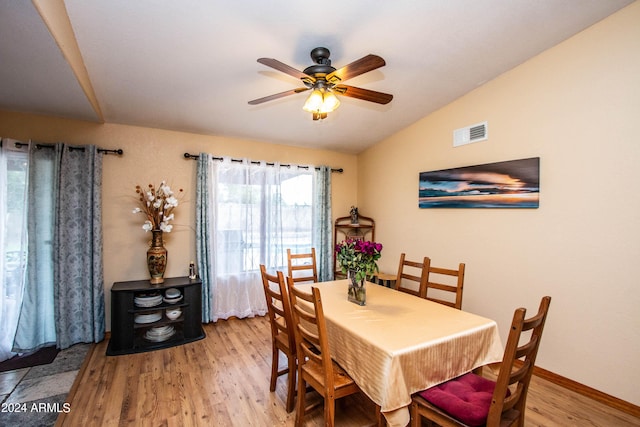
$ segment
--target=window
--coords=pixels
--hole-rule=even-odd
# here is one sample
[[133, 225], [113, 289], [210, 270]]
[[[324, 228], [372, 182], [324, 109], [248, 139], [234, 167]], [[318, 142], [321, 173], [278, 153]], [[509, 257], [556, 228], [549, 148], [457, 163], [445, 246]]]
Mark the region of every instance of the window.
[[250, 271], [258, 271], [260, 264], [270, 264], [267, 260], [275, 261], [274, 266], [282, 269], [286, 264], [285, 254], [287, 248], [291, 248], [294, 252], [311, 250], [312, 242], [312, 175], [308, 172], [298, 172], [289, 177], [289, 172], [282, 181], [240, 184], [236, 183], [225, 183], [224, 177], [219, 181], [217, 199], [217, 248], [226, 255], [218, 265], [218, 275], [222, 275]]
[[[331, 257], [330, 198], [330, 168], [272, 164], [243, 160], [213, 158], [209, 153], [199, 157], [197, 197], [198, 215], [196, 221], [198, 263], [203, 285], [203, 321], [208, 322], [235, 316], [239, 318], [265, 314], [267, 310], [259, 267], [264, 264], [269, 272], [286, 271], [288, 249], [307, 253], [314, 246], [319, 259], [329, 265]], [[319, 263], [319, 275], [324, 271], [329, 274], [331, 268]]]

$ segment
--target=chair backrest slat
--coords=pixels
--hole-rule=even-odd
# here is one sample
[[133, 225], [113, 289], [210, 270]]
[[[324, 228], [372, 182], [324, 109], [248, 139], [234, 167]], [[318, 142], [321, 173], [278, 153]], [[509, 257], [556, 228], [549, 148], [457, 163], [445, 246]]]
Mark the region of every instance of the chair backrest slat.
[[295, 341], [293, 332], [293, 325], [291, 315], [290, 301], [283, 273], [278, 270], [275, 275], [267, 273], [265, 265], [260, 265], [263, 286], [267, 303], [267, 309], [273, 337], [277, 336], [280, 331], [287, 336], [289, 347], [293, 352], [295, 348]]
[[[429, 262], [429, 258], [425, 256], [422, 262], [411, 261], [406, 259], [405, 253], [400, 254], [400, 260], [395, 285], [395, 289], [416, 296], [423, 297], [426, 293], [426, 289], [428, 276]], [[407, 266], [411, 269], [406, 270]], [[408, 286], [410, 283], [412, 287]]]
[[300, 253], [296, 254], [291, 252], [291, 249], [287, 249], [288, 273], [288, 277], [291, 277], [295, 283], [308, 282], [318, 282], [318, 276], [316, 262], [316, 257], [315, 248], [311, 248], [310, 253]]
[[[461, 309], [462, 303], [463, 288], [464, 282], [465, 264], [460, 262], [458, 269], [452, 269], [435, 267], [429, 262], [426, 287], [424, 295], [425, 299], [459, 309]], [[433, 290], [449, 292], [454, 294], [453, 299], [445, 299], [435, 295], [433, 292], [428, 291]], [[445, 280], [451, 281], [455, 281], [455, 284], [449, 283], [444, 283]]]
[[[549, 308], [551, 297], [545, 296], [541, 301], [537, 315], [525, 320], [526, 311], [523, 307], [515, 310], [510, 331], [492, 400], [487, 421], [487, 426], [498, 426], [503, 414], [512, 409], [519, 411], [520, 425], [524, 425], [524, 417], [526, 406], [526, 398], [530, 381], [532, 374]], [[523, 332], [530, 332], [530, 335], [526, 341], [521, 343], [523, 336]], [[517, 383], [515, 389], [508, 387]], [[507, 389], [511, 391], [507, 397]]]
[[291, 302], [293, 322], [298, 353], [298, 363], [303, 365], [311, 360], [319, 365], [322, 369], [324, 385], [327, 390], [334, 390], [334, 377], [332, 361], [330, 354], [324, 313], [319, 288], [311, 287], [311, 293], [306, 292], [297, 287], [290, 276], [287, 280]]

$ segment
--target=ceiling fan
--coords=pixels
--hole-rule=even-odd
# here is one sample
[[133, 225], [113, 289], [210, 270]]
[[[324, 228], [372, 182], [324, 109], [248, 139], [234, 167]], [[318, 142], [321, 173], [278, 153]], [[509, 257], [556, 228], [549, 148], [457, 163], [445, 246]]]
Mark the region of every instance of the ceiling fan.
[[341, 104], [335, 95], [341, 95], [381, 104], [387, 104], [393, 99], [393, 95], [342, 84], [346, 80], [376, 69], [386, 65], [384, 59], [377, 55], [369, 54], [339, 69], [331, 66], [330, 51], [323, 47], [317, 47], [312, 50], [310, 55], [315, 64], [300, 71], [272, 58], [260, 58], [256, 61], [262, 64], [271, 67], [301, 80], [305, 86], [249, 101], [249, 105], [255, 105], [274, 100], [290, 95], [307, 91], [312, 91], [302, 109], [312, 113], [313, 120], [320, 120], [327, 117], [327, 113], [335, 110]]

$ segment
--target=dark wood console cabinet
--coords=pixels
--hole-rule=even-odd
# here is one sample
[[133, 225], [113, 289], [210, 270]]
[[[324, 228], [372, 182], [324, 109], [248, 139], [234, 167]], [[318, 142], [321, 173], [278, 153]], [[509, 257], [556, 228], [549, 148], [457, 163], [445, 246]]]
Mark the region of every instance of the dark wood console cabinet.
[[[111, 290], [111, 337], [106, 351], [107, 355], [118, 355], [143, 352], [179, 345], [205, 338], [201, 320], [201, 281], [197, 279], [190, 279], [185, 276], [175, 278], [167, 278], [161, 285], [151, 285], [149, 280], [144, 280], [121, 282], [114, 283]], [[154, 307], [141, 307], [135, 304], [136, 296], [147, 295], [155, 291], [161, 295], [169, 288], [177, 288], [183, 297], [179, 302], [171, 304], [164, 302]], [[160, 328], [166, 325], [171, 325], [175, 330], [175, 334], [168, 339], [161, 342], [151, 341], [145, 338], [145, 334], [152, 328]], [[162, 317], [157, 321], [150, 323], [135, 323], [136, 315], [143, 315], [160, 311]], [[166, 315], [166, 310], [180, 308], [182, 314], [177, 319], [171, 320]]]

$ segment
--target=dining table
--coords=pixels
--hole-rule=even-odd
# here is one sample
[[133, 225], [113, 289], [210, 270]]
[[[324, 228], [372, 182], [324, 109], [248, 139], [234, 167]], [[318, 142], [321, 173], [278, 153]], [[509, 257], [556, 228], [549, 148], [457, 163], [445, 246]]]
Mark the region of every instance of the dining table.
[[353, 379], [363, 392], [379, 406], [389, 426], [407, 426], [410, 420], [409, 406], [412, 394], [449, 380], [487, 364], [502, 361], [503, 349], [496, 322], [482, 316], [456, 309], [390, 288], [366, 282], [366, 305], [361, 306], [347, 300], [348, 279], [322, 282], [295, 285], [301, 289], [315, 287], [319, 289], [322, 301], [331, 356]]

